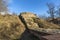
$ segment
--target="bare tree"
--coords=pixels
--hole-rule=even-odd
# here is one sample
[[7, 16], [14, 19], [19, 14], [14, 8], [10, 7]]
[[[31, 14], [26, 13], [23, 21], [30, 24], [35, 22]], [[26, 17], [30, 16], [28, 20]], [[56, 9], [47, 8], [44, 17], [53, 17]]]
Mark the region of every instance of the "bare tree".
[[48, 12], [49, 15], [50, 13], [51, 18], [54, 19], [55, 9], [55, 5], [52, 3], [47, 3], [47, 5], [49, 9], [47, 12]]
[[0, 0], [0, 12], [8, 11], [7, 10], [7, 6], [5, 2], [7, 0], [3, 1], [5, 0]]
[[56, 12], [56, 16], [58, 13], [59, 18], [60, 16], [60, 8], [59, 6], [57, 11]]

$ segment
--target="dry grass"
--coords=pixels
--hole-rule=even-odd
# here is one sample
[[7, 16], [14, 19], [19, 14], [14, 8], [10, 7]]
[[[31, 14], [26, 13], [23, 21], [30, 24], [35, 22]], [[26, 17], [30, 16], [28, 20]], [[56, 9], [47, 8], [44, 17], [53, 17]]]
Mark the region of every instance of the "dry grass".
[[0, 15], [0, 40], [13, 40], [18, 39], [23, 32], [24, 32], [25, 28], [24, 26], [18, 17], [13, 15]]
[[39, 27], [46, 28], [56, 29], [60, 29], [60, 27], [57, 25], [49, 22], [43, 19], [35, 19], [33, 20], [41, 26]]
[[[2, 15], [0, 13], [0, 40], [15, 40], [19, 38], [20, 38], [20, 37], [25, 30], [25, 27], [21, 21], [21, 19], [19, 19], [19, 17], [15, 15], [8, 15], [10, 14]], [[56, 29], [60, 29], [60, 27], [58, 25], [51, 23], [47, 22], [46, 20], [42, 19], [31, 18], [30, 20], [30, 18], [25, 20], [27, 22], [27, 26], [29, 24], [28, 28], [32, 30], [32, 29], [40, 32], [42, 31], [42, 32], [46, 31], [45, 32], [49, 31], [53, 31]], [[50, 30], [50, 29], [54, 29], [54, 30]], [[30, 16], [29, 15], [29, 17], [30, 17]], [[41, 26], [38, 26], [39, 25]]]

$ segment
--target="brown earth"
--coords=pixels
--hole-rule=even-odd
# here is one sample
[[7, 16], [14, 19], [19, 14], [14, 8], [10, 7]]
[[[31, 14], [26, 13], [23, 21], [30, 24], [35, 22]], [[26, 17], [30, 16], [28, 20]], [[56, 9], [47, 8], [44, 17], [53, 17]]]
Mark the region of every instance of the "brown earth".
[[42, 36], [48, 40], [60, 40], [60, 34], [54, 34], [52, 35], [44, 36]]

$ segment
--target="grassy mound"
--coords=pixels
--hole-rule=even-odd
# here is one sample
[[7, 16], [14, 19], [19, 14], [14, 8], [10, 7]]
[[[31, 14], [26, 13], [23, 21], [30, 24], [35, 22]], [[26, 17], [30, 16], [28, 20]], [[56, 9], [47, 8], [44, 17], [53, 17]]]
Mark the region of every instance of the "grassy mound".
[[17, 16], [6, 14], [8, 15], [0, 15], [0, 40], [14, 40], [19, 38], [24, 31], [25, 30], [24, 26], [20, 20]]

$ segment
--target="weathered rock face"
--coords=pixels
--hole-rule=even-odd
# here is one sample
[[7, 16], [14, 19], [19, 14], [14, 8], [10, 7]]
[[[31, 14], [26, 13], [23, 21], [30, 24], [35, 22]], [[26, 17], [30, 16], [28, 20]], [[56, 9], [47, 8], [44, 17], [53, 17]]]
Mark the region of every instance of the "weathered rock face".
[[[51, 29], [51, 33], [52, 31], [53, 33], [52, 29], [59, 29], [60, 27], [59, 26], [52, 23], [47, 22], [46, 20], [37, 18], [38, 17], [34, 14], [27, 12], [23, 12], [25, 13], [21, 13], [20, 17], [22, 20], [23, 21], [24, 20], [23, 24], [25, 21], [25, 25], [26, 25], [28, 29], [35, 30], [41, 32], [39, 31], [47, 32], [47, 33], [50, 32], [48, 29]], [[44, 30], [45, 31], [43, 31], [43, 30]]]
[[21, 21], [17, 16], [5, 15], [3, 16], [1, 16], [0, 19], [0, 40], [15, 40], [19, 38], [20, 38], [20, 37], [25, 30], [25, 27]]
[[[50, 40], [51, 38], [49, 38], [47, 39], [47, 36], [49, 37], [49, 35], [46, 36], [41, 36], [41, 34], [40, 34], [41, 32], [44, 32], [42, 33], [43, 35], [46, 35], [46, 34], [43, 34], [43, 33], [47, 33], [47, 34], [57, 34], [57, 33], [60, 33], [60, 29], [59, 29], [60, 27], [59, 26], [52, 23], [47, 22], [46, 20], [41, 19], [37, 18], [37, 16], [33, 14], [30, 13], [23, 13], [20, 15], [20, 17], [25, 25], [27, 26], [28, 29], [31, 29], [29, 31], [31, 30], [37, 31], [37, 32], [34, 32], [32, 31], [32, 33], [31, 32], [29, 33], [29, 32], [25, 32], [22, 37], [21, 40], [34, 40], [33, 38], [35, 38], [35, 35], [37, 39], [35, 39], [35, 40]], [[39, 32], [39, 34], [37, 32]], [[34, 37], [32, 35], [34, 35]], [[51, 36], [52, 37], [52, 35]], [[60, 36], [59, 36], [60, 37]], [[38, 37], [38, 38], [37, 37]], [[54, 39], [54, 38], [53, 39]]]
[[[23, 34], [22, 38], [20, 40], [49, 40], [50, 39], [44, 38], [45, 36], [43, 37], [43, 36], [41, 36], [41, 34], [38, 34], [37, 32], [41, 33], [41, 32], [44, 32], [42, 33], [43, 34], [43, 33], [47, 33], [47, 34], [55, 34], [55, 33], [60, 33], [60, 29], [59, 29], [60, 27], [59, 26], [52, 23], [50, 23], [46, 21], [47, 20], [39, 19], [39, 18], [38, 19], [36, 15], [33, 14], [28, 12], [25, 12], [19, 15], [20, 19], [22, 19], [22, 21], [24, 23], [25, 27], [27, 27], [29, 29], [30, 29], [29, 32], [27, 31], [27, 32], [24, 32], [24, 34]], [[37, 39], [32, 39], [35, 38], [35, 36], [38, 37]], [[31, 30], [37, 31], [37, 32], [30, 31]], [[34, 37], [32, 35], [34, 35]], [[30, 32], [30, 33], [29, 32]]]
[[38, 17], [34, 14], [27, 12], [25, 12], [21, 14], [20, 17], [22, 18], [22, 22], [24, 20], [27, 27], [30, 28], [38, 28], [39, 27], [37, 23], [34, 22], [33, 18], [37, 18]]

